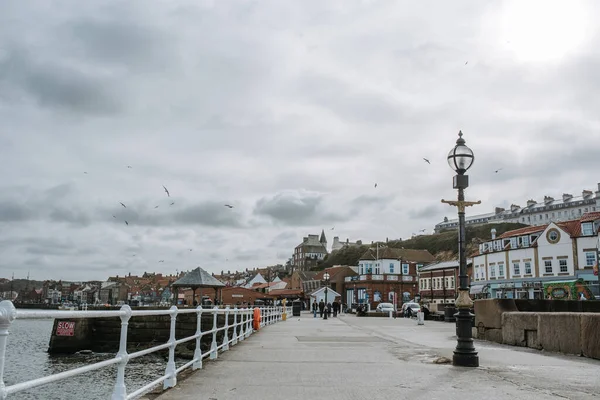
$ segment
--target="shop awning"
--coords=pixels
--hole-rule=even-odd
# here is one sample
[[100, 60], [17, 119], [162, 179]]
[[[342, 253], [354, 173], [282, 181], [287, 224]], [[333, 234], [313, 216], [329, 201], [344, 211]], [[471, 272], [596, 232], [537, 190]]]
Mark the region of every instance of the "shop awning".
[[479, 294], [483, 292], [488, 286], [483, 284], [481, 285], [472, 285], [470, 288], [470, 293], [471, 295], [475, 294]]

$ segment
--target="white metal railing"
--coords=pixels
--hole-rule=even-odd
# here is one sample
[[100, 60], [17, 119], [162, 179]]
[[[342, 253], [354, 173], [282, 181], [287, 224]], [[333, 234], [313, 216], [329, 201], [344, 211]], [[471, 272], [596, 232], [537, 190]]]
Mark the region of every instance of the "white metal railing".
[[[177, 385], [177, 374], [190, 367], [194, 370], [202, 368], [203, 358], [216, 359], [219, 351], [228, 351], [230, 345], [234, 345], [248, 337], [254, 332], [253, 325], [254, 309], [246, 308], [241, 309], [228, 307], [204, 309], [200, 306], [193, 309], [178, 309], [175, 305], [167, 310], [133, 310], [126, 304], [118, 310], [110, 311], [26, 311], [16, 310], [12, 302], [5, 300], [0, 303], [0, 399], [4, 400], [10, 395], [39, 386], [63, 380], [89, 372], [117, 364], [117, 377], [111, 400], [135, 399], [143, 395], [162, 383], [164, 390]], [[4, 382], [5, 356], [10, 325], [15, 319], [76, 318], [99, 318], [101, 317], [121, 317], [121, 326], [119, 350], [114, 358], [39, 378], [28, 380], [7, 387]], [[134, 316], [149, 316], [170, 315], [170, 337], [167, 342], [150, 348], [132, 353], [127, 353], [127, 338], [129, 319]], [[157, 379], [128, 394], [125, 382], [125, 368], [129, 360], [166, 349], [170, 350], [164, 375]], [[175, 337], [177, 315], [197, 313], [197, 329], [194, 335], [179, 339]], [[260, 327], [273, 324], [283, 319], [283, 313], [291, 314], [291, 307], [274, 306], [276, 307], [260, 307], [261, 312]], [[193, 359], [176, 369], [175, 358], [175, 349], [177, 345], [188, 342], [194, 340], [196, 344]], [[201, 338], [207, 335], [213, 335], [210, 350], [201, 353]], [[202, 317], [206, 314], [211, 314], [213, 318], [212, 329], [202, 331]], [[217, 315], [224, 315], [225, 321], [223, 327], [217, 327]], [[221, 344], [217, 344], [217, 334], [220, 330], [225, 332]], [[228, 336], [229, 328], [233, 328], [232, 338]], [[233, 315], [233, 324], [229, 324], [229, 315]]]

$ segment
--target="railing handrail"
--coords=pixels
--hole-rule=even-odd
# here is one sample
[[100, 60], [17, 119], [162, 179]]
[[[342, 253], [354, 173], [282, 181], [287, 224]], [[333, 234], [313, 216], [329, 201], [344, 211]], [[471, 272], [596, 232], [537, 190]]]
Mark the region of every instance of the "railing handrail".
[[[234, 345], [248, 337], [254, 332], [253, 323], [254, 308], [259, 308], [261, 312], [260, 326], [262, 327], [282, 320], [284, 313], [291, 313], [291, 307], [274, 306], [246, 308], [216, 307], [206, 308], [200, 307], [180, 309], [173, 305], [170, 309], [154, 310], [133, 310], [127, 305], [123, 305], [119, 310], [105, 311], [17, 310], [11, 301], [0, 301], [0, 399], [4, 400], [9, 395], [25, 390], [62, 380], [85, 373], [117, 364], [118, 366], [116, 382], [111, 400], [133, 399], [143, 395], [162, 383], [164, 390], [177, 384], [177, 374], [187, 368], [197, 369], [202, 368], [202, 360], [207, 357], [215, 360], [218, 356], [218, 350], [227, 351], [230, 345]], [[62, 319], [101, 318], [104, 317], [120, 317], [121, 326], [119, 350], [114, 358], [86, 365], [63, 372], [29, 380], [6, 386], [3, 377], [8, 334], [10, 326], [15, 319], [44, 319], [51, 318]], [[167, 315], [171, 318], [170, 337], [167, 342], [131, 354], [127, 354], [127, 335], [129, 320], [134, 316]], [[125, 385], [125, 368], [129, 360], [166, 349], [170, 351], [164, 375], [129, 394]], [[176, 319], [179, 314], [197, 314], [197, 330], [195, 334], [175, 340]], [[193, 359], [179, 368], [175, 367], [175, 349], [178, 344], [196, 340], [196, 348]], [[202, 331], [201, 317], [205, 314], [213, 315], [213, 329]], [[209, 351], [202, 353], [200, 348], [202, 336], [212, 335], [212, 345]], [[221, 327], [217, 327], [217, 315], [225, 315], [225, 324]], [[223, 343], [217, 345], [217, 334], [224, 330]], [[229, 325], [229, 315], [233, 315], [234, 323]], [[232, 338], [228, 337], [228, 330], [233, 328]]]

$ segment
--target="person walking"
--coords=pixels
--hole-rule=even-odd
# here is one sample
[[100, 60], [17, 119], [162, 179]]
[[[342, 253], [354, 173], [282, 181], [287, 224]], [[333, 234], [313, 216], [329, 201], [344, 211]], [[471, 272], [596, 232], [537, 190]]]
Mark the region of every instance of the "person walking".
[[312, 304], [312, 310], [314, 318], [316, 318], [317, 314], [318, 307], [318, 303], [316, 301], [316, 299], [315, 299]]
[[322, 319], [323, 316], [323, 313], [325, 309], [325, 304], [323, 300], [322, 299], [319, 303], [318, 308], [319, 306], [319, 315]]
[[333, 316], [334, 318], [337, 317], [338, 312], [340, 307], [338, 302], [334, 300], [333, 305], [332, 303], [333, 312]]

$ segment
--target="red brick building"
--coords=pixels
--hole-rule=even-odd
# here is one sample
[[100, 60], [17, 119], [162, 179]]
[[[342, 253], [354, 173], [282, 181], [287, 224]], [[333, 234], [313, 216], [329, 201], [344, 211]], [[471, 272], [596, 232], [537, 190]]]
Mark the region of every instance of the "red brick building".
[[[443, 306], [434, 306], [437, 305], [454, 304], [457, 294], [457, 287], [459, 283], [458, 275], [459, 271], [459, 264], [457, 259], [453, 261], [439, 262], [422, 267], [419, 272], [419, 293], [421, 296], [421, 300], [430, 304], [430, 311]], [[470, 268], [472, 264], [469, 259], [467, 271], [470, 281]]]
[[427, 250], [402, 249], [383, 247], [369, 249], [359, 260], [358, 275], [345, 278], [344, 291], [347, 304], [366, 304], [372, 309], [376, 308], [379, 303], [384, 302], [395, 303], [399, 308], [404, 302], [414, 299], [415, 295], [419, 293], [418, 282], [418, 269], [436, 260]]
[[324, 278], [325, 271], [330, 274], [329, 283], [329, 287], [333, 290], [341, 294], [342, 300], [341, 298], [342, 303], [348, 304], [348, 300], [346, 294], [344, 290], [345, 282], [346, 278], [355, 276], [359, 276], [351, 267], [347, 266], [336, 266], [320, 271], [315, 275], [314, 280], [320, 282], [320, 287], [325, 285]]

